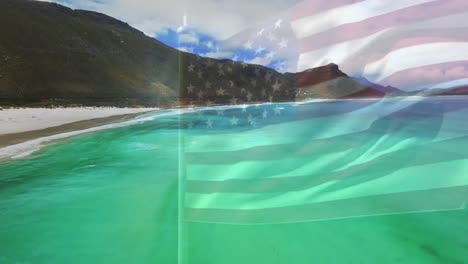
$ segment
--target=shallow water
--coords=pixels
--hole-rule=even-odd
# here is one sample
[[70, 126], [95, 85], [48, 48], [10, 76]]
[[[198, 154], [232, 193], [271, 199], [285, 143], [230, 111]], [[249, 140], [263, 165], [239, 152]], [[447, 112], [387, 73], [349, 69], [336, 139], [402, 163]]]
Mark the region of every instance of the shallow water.
[[153, 114], [154, 118], [128, 126], [73, 137], [43, 149], [28, 158], [0, 164], [0, 263], [278, 263], [468, 263], [468, 212], [465, 205], [468, 200], [468, 98], [450, 98], [446, 97], [325, 102], [306, 104], [273, 104], [228, 108], [207, 108], [196, 112]]

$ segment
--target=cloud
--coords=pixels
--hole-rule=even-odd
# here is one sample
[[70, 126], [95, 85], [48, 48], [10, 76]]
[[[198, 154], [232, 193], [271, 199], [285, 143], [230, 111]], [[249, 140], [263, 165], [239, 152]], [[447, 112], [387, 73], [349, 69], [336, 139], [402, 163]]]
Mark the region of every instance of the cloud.
[[219, 50], [217, 51], [209, 52], [201, 54], [200, 55], [205, 57], [209, 57], [215, 59], [228, 59], [232, 58], [232, 57], [234, 53], [233, 51], [219, 51]]
[[193, 52], [193, 48], [189, 47], [181, 46], [183, 47], [176, 48], [181, 51], [186, 52], [192, 53]]
[[246, 62], [251, 64], [266, 65], [270, 64], [272, 61], [272, 59], [264, 56], [259, 56], [257, 57], [253, 58], [255, 59], [247, 60]]
[[[276, 40], [268, 41], [266, 37], [270, 34], [274, 27], [274, 23], [280, 17], [285, 19], [288, 17], [289, 9], [302, 0], [250, 0], [246, 3], [233, 0], [177, 0], [165, 1], [143, 0], [47, 0], [66, 5], [72, 8], [90, 10], [103, 13], [123, 21], [138, 29], [149, 36], [154, 37], [168, 45], [181, 50], [213, 58], [232, 58], [236, 56], [237, 60], [250, 62], [267, 66], [273, 62], [271, 57], [266, 58], [267, 51], [272, 51], [278, 48], [277, 42], [280, 36], [285, 35], [288, 27], [275, 28]], [[296, 48], [289, 48], [277, 53], [274, 59], [288, 61], [288, 70], [296, 67]], [[253, 40], [252, 50], [245, 50], [244, 45], [247, 40]], [[263, 35], [258, 35], [258, 31], [265, 27]], [[264, 51], [255, 53], [261, 47]]]
[[187, 18], [187, 25], [192, 28], [204, 33], [209, 34], [218, 39], [225, 39], [240, 31], [257, 24], [267, 19], [274, 19], [282, 15], [291, 7], [301, 0], [251, 0], [247, 3], [243, 3], [235, 0], [179, 0], [165, 1], [143, 0], [55, 0], [54, 2], [65, 4], [73, 8], [86, 9], [101, 12], [117, 18], [126, 22], [147, 34], [153, 36], [160, 31], [167, 28], [176, 29], [182, 25], [184, 14]]
[[188, 33], [184, 33], [179, 35], [179, 39], [181, 43], [189, 43], [198, 44], [199, 42], [199, 38], [193, 34]]

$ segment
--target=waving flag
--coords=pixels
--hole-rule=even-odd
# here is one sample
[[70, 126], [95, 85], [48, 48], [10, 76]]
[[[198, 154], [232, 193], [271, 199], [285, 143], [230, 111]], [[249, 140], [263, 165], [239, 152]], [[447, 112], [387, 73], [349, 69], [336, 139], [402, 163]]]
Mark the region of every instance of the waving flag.
[[381, 85], [389, 85], [407, 90], [413, 90], [425, 88], [443, 88], [466, 84], [468, 76], [467, 66], [468, 54], [467, 32], [468, 2], [461, 0], [398, 0], [394, 1], [374, 0], [311, 0], [300, 3], [291, 11], [291, 26], [299, 42], [298, 71], [327, 64], [332, 62], [338, 64], [342, 70], [351, 76], [362, 76]]
[[[356, 102], [320, 103], [299, 105], [277, 104], [209, 109], [185, 117], [190, 124], [185, 134], [184, 197], [185, 219], [189, 221], [240, 224], [259, 224], [325, 220], [366, 216], [464, 209], [468, 195], [468, 180], [464, 173], [463, 164], [468, 156], [453, 150], [466, 144], [467, 129], [455, 131], [449, 120], [453, 120], [467, 114], [467, 104], [453, 101], [437, 102], [431, 100], [411, 99], [404, 101], [390, 99], [379, 101], [363, 101], [356, 107]], [[450, 180], [445, 177], [447, 171], [451, 171]]]
[[[256, 224], [310, 221], [446, 210], [459, 210], [465, 208], [468, 195], [468, 181], [463, 172], [465, 155], [452, 149], [466, 144], [467, 129], [455, 129], [453, 121], [467, 114], [467, 104], [459, 101], [416, 98], [398, 99], [389, 98], [347, 102], [300, 104], [275, 104], [275, 98], [295, 92], [294, 85], [276, 78], [276, 73], [263, 68], [256, 68], [239, 61], [247, 61], [246, 56], [254, 54], [257, 60], [266, 59], [270, 64], [282, 62], [282, 71], [291, 66], [291, 62], [301, 70], [337, 63], [343, 71], [352, 76], [362, 76], [379, 84], [395, 86], [410, 90], [423, 86], [441, 87], [446, 83], [462, 82], [465, 78], [464, 48], [467, 44], [463, 32], [466, 4], [462, 1], [440, 1], [418, 0], [411, 1], [345, 0], [313, 1], [302, 2], [292, 10], [289, 23], [283, 19], [242, 32], [230, 39], [230, 43], [243, 43], [243, 54], [237, 54], [232, 63], [226, 64], [198, 60], [186, 66], [187, 83], [183, 83], [187, 95], [195, 101], [204, 102], [207, 107], [183, 118], [184, 136], [183, 197], [184, 219], [188, 221], [240, 224]], [[245, 72], [240, 81], [232, 78], [234, 72]], [[207, 82], [203, 77], [217, 75], [216, 83]], [[229, 107], [210, 107], [220, 102], [228, 102]], [[273, 102], [265, 105], [246, 105], [250, 102]], [[452, 171], [449, 181], [444, 176], [448, 170]]]

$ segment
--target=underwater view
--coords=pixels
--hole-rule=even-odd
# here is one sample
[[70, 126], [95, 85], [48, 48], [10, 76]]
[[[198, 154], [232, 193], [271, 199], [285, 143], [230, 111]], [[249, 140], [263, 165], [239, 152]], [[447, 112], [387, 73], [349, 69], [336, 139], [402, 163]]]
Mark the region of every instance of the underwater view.
[[90, 132], [54, 141], [28, 156], [0, 163], [0, 263], [246, 263], [468, 263], [468, 210], [466, 206], [468, 199], [468, 101], [465, 97], [392, 98], [251, 105], [165, 110], [144, 114], [114, 128]]

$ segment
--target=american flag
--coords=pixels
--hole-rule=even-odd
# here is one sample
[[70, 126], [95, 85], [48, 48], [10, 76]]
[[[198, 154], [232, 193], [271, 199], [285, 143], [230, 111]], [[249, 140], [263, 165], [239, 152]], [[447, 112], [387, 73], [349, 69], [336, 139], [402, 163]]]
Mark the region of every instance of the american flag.
[[[248, 64], [246, 59], [236, 55], [233, 61], [221, 61], [201, 58], [187, 59], [182, 69], [181, 97], [190, 100], [189, 104], [206, 105], [182, 117], [180, 121], [184, 132], [182, 180], [184, 219], [189, 221], [243, 224], [282, 223], [442, 210], [459, 210], [465, 207], [468, 195], [468, 182], [461, 171], [455, 171], [451, 182], [440, 178], [453, 162], [468, 158], [466, 154], [452, 150], [466, 144], [468, 131], [464, 128], [455, 131], [451, 120], [467, 112], [468, 104], [410, 98], [398, 100], [388, 98], [347, 102], [303, 104], [277, 103], [285, 98], [295, 99], [297, 90], [294, 83], [272, 69]], [[467, 17], [462, 11], [468, 5], [462, 1], [434, 1], [321, 0], [303, 2], [293, 9], [288, 20], [284, 17], [238, 34], [229, 40], [230, 43], [243, 43], [244, 49], [257, 54], [277, 70], [284, 71], [294, 66], [299, 70], [336, 63], [348, 74], [367, 78], [378, 83], [410, 89], [421, 86], [437, 86], [464, 79], [463, 52], [464, 39], [461, 18]], [[427, 168], [433, 169], [434, 174], [426, 176]], [[429, 79], [423, 74], [428, 70], [432, 74]], [[447, 155], [431, 155], [443, 152]]]
[[301, 3], [292, 9], [290, 19], [292, 28], [299, 41], [299, 55], [297, 66], [299, 71], [333, 62], [339, 65], [344, 72], [351, 76], [362, 76], [373, 82], [383, 85], [389, 85], [406, 90], [415, 90], [425, 88], [443, 88], [466, 84], [468, 76], [467, 65], [468, 53], [467, 34], [468, 2], [463, 0], [397, 0], [393, 1], [377, 0], [310, 0]]
[[468, 2], [461, 0], [397, 0], [393, 1], [375, 0], [310, 0], [299, 3], [280, 17], [241, 32], [225, 41], [224, 47], [243, 46], [244, 56], [237, 54], [231, 59], [267, 65], [280, 71], [300, 72], [312, 68], [334, 63], [339, 65], [341, 70], [350, 76], [363, 77], [372, 82], [385, 86], [392, 86], [408, 91], [412, 91], [427, 88], [449, 88], [466, 84], [468, 80], [467, 55]]
[[[331, 103], [246, 105], [227, 107], [202, 108], [181, 118], [184, 129], [183, 161], [184, 219], [188, 221], [247, 224], [283, 223], [420, 212], [463, 209], [468, 201], [468, 180], [462, 170], [453, 169], [457, 162], [467, 159], [468, 155], [458, 149], [466, 145], [468, 129], [464, 128], [454, 131], [452, 125], [454, 117], [467, 114], [468, 106], [467, 102], [447, 101], [443, 103], [431, 99], [383, 100], [346, 101]], [[450, 181], [443, 175], [451, 170]]]

